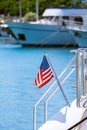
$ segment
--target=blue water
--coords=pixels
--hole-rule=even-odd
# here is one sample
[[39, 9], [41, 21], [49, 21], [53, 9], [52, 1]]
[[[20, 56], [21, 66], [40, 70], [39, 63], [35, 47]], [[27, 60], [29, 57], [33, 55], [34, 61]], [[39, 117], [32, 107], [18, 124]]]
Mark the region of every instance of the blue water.
[[[38, 69], [40, 65], [44, 54], [47, 53], [57, 75], [61, 72], [66, 65], [74, 55], [74, 54], [69, 51], [73, 48], [31, 48], [33, 47], [28, 48], [24, 48], [20, 46], [5, 45], [1, 45], [0, 48], [0, 130], [33, 130], [33, 109], [34, 105], [36, 102], [43, 94], [51, 84], [54, 80], [54, 78], [45, 86], [42, 89], [38, 89], [33, 83], [35, 77], [38, 71]], [[60, 91], [58, 89], [58, 91], [54, 97], [49, 103], [49, 108], [48, 118], [52, 118], [51, 117], [55, 111], [57, 112], [60, 108], [66, 104], [66, 103], [62, 96]], [[71, 79], [68, 83], [68, 90], [66, 86], [63, 87], [66, 91], [68, 97], [70, 96], [69, 100], [71, 101], [74, 99], [75, 95], [75, 88], [71, 88], [71, 81], [72, 83]], [[42, 123], [42, 116], [43, 104], [41, 103], [42, 104], [38, 107], [37, 116], [39, 118], [37, 122], [37, 128], [38, 126], [39, 128]]]

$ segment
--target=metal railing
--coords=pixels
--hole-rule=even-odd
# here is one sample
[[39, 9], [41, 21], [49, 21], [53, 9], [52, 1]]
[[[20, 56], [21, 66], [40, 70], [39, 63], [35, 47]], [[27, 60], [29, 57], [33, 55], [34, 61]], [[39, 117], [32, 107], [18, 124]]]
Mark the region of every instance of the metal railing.
[[74, 29], [73, 30], [75, 29], [82, 30], [80, 29], [85, 30], [87, 31], [87, 25], [85, 25], [81, 22], [69, 21], [66, 23], [66, 28], [70, 29]]
[[[77, 107], [81, 107], [81, 96], [84, 96], [82, 95], [86, 96], [87, 90], [87, 86], [86, 71], [86, 67], [87, 63], [86, 65], [87, 52], [86, 54], [87, 49], [78, 49], [76, 52], [76, 54], [71, 60], [62, 72], [57, 78], [60, 79], [65, 73], [66, 72], [68, 71], [68, 72], [65, 78], [64, 77], [60, 84], [63, 85], [63, 84], [70, 76], [74, 71], [76, 68], [76, 74], [77, 74], [76, 76], [77, 80], [76, 78], [77, 88]], [[45, 97], [46, 97], [45, 99], [44, 104], [45, 111], [44, 112], [44, 122], [48, 121], [47, 120], [48, 110], [48, 102], [53, 96], [57, 91], [59, 88], [59, 86], [58, 86], [52, 91], [51, 91], [54, 86], [55, 85], [57, 81], [54, 81], [53, 83], [42, 96], [36, 103], [34, 106], [34, 130], [36, 130], [37, 126], [37, 107], [44, 98]], [[67, 130], [71, 130], [72, 129], [86, 120], [87, 120], [87, 118], [85, 118], [83, 119], [74, 125], [70, 128]], [[70, 68], [71, 67], [73, 63], [77, 63], [73, 66], [75, 67]], [[82, 107], [84, 107], [83, 104]], [[83, 85], [83, 90], [82, 88]], [[82, 89], [83, 91], [80, 90]], [[47, 98], [46, 96], [48, 96]], [[69, 71], [68, 70], [69, 68]]]
[[[48, 102], [51, 98], [52, 98], [59, 88], [59, 86], [57, 86], [57, 88], [51, 93], [53, 94], [50, 94], [46, 100], [44, 105], [45, 109], [45, 120], [44, 120], [46, 123], [47, 119], [47, 114], [48, 116], [47, 110], [48, 106], [47, 108]], [[68, 75], [67, 73], [67, 75], [64, 79], [63, 81], [62, 79], [61, 85], [63, 85], [63, 84], [70, 76], [74, 71], [76, 68], [72, 68], [72, 69]]]
[[[37, 107], [44, 98], [44, 96], [45, 98], [47, 94], [48, 96], [49, 97], [45, 100], [44, 107], [45, 108], [44, 115], [44, 122], [48, 121], [47, 120], [47, 113], [48, 115], [47, 110], [47, 106], [48, 102], [57, 91], [59, 88], [59, 86], [56, 87], [54, 91], [53, 90], [49, 96], [49, 94], [52, 89], [56, 83], [57, 82], [56, 79], [53, 83], [42, 96], [36, 103], [34, 106], [34, 122], [33, 127], [34, 125], [34, 130], [36, 130], [37, 124], [36, 126], [37, 122]], [[61, 85], [68, 79], [75, 69], [75, 68], [72, 67], [72, 63], [75, 61], [76, 57], [77, 56], [74, 56], [64, 69], [60, 75], [58, 77], [59, 80], [65, 73], [66, 71], [67, 73], [67, 71], [71, 66], [71, 70], [63, 80], [62, 79]]]

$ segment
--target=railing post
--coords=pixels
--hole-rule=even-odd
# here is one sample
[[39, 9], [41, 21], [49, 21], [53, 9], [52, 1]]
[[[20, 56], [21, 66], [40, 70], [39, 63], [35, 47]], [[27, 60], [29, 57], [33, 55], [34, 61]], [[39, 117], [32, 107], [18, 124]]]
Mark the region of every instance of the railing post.
[[34, 116], [33, 114], [34, 118], [33, 116], [34, 119], [33, 124], [34, 122], [33, 126], [33, 130], [36, 130], [36, 106], [34, 106]]
[[33, 111], [34, 116], [33, 114], [34, 118], [33, 124], [34, 130], [36, 130], [37, 124], [36, 126], [37, 120], [36, 116], [37, 117], [36, 113], [37, 115], [37, 107], [38, 105], [43, 99], [50, 91], [53, 87], [55, 85], [56, 81], [53, 82], [53, 83], [46, 91], [36, 103], [34, 106], [34, 113]]
[[77, 58], [76, 63], [77, 61], [76, 65], [77, 63], [77, 106], [80, 107], [80, 99], [81, 93], [80, 91], [81, 87], [80, 89], [81, 85], [81, 76], [80, 72], [81, 74], [80, 65], [81, 60], [80, 57], [80, 53], [81, 53], [78, 49], [77, 54]]
[[[51, 96], [55, 96], [54, 95], [57, 91], [59, 88], [59, 86], [57, 86], [57, 88], [53, 91], [51, 95], [49, 95], [49, 96], [46, 100], [45, 105], [44, 103], [45, 107], [45, 123], [47, 120], [47, 116], [48, 112], [47, 107], [48, 109], [47, 104], [48, 106], [48, 101], [53, 97]], [[70, 74], [67, 74], [65, 78], [62, 80], [61, 85], [63, 85], [63, 84], [70, 76], [74, 71], [76, 69], [74, 68], [68, 73]]]
[[83, 94], [86, 95], [86, 54], [85, 50], [82, 50], [82, 65], [83, 69], [82, 67], [83, 74], [82, 72], [83, 76]]

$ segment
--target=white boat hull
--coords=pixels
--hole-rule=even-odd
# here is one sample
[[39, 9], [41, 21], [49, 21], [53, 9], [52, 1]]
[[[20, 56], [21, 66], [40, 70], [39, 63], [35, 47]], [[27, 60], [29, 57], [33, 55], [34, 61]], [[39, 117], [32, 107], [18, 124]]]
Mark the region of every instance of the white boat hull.
[[76, 43], [72, 35], [70, 33], [69, 35], [68, 29], [67, 31], [64, 27], [57, 25], [53, 25], [39, 24], [29, 23], [13, 22], [9, 22], [7, 23], [9, 27], [15, 36], [17, 40], [18, 39], [20, 44], [25, 46], [32, 45], [36, 45], [34, 46], [39, 45], [47, 46], [50, 45], [60, 45], [58, 46], [65, 45], [72, 45], [76, 44]]

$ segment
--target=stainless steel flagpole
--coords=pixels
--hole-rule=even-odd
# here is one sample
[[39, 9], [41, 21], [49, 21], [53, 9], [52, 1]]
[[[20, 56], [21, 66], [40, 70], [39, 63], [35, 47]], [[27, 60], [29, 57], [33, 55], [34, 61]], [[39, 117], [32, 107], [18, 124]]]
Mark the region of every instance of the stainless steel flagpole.
[[19, 10], [20, 20], [22, 23], [22, 2], [23, 1], [19, 0]]
[[51, 67], [54, 74], [54, 76], [56, 80], [61, 91], [63, 95], [65, 100], [66, 100], [67, 105], [70, 107], [70, 104], [63, 90], [58, 78], [56, 74], [50, 61], [46, 53], [45, 55], [50, 66]]

